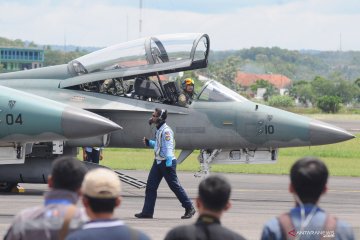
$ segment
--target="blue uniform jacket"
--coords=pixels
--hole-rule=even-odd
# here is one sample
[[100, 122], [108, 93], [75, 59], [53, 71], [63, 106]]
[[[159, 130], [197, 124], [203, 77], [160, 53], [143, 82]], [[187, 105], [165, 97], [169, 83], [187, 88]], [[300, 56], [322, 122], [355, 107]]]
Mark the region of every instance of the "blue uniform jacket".
[[158, 162], [159, 163], [160, 163], [162, 159], [167, 161], [167, 165], [171, 165], [170, 162], [174, 159], [175, 159], [174, 151], [175, 147], [175, 143], [173, 131], [171, 129], [165, 122], [156, 132], [156, 136], [155, 140], [149, 140], [149, 146], [153, 148], [154, 148], [155, 158]]

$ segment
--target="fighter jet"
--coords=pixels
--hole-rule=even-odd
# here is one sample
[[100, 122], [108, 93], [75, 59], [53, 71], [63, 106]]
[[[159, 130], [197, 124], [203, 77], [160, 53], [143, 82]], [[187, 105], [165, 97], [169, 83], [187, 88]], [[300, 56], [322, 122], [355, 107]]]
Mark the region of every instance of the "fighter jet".
[[25, 92], [2, 86], [0, 86], [0, 143], [2, 146], [15, 143], [40, 142], [45, 142], [57, 140], [66, 140], [91, 137], [109, 133], [113, 131], [121, 129], [117, 124], [101, 116], [76, 107], [70, 106]]
[[[210, 40], [208, 34], [193, 33], [153, 36], [123, 43], [106, 48], [75, 59], [66, 64], [10, 73], [0, 74], [0, 85], [19, 91], [36, 95], [71, 107], [80, 108], [106, 118], [124, 128], [120, 131], [115, 131], [108, 135], [100, 134], [96, 137], [85, 138], [79, 134], [79, 139], [64, 141], [64, 152], [76, 154], [76, 148], [84, 146], [104, 146], [118, 148], [143, 148], [142, 137], [153, 137], [154, 131], [146, 122], [155, 108], [168, 109], [167, 123], [174, 129], [177, 149], [182, 150], [177, 160], [180, 164], [196, 149], [200, 150], [199, 160], [202, 174], [207, 174], [211, 163], [233, 164], [244, 163], [276, 163], [278, 148], [308, 146], [336, 143], [355, 137], [343, 129], [299, 115], [250, 101], [215, 80], [202, 82], [195, 99], [189, 104], [180, 104], [181, 89], [177, 81], [180, 72], [207, 67], [210, 48]], [[49, 163], [59, 155], [51, 154], [52, 144], [46, 141], [31, 145], [33, 151], [26, 155], [24, 164], [0, 164], [0, 182], [12, 183], [27, 182], [44, 182], [50, 167]], [[0, 155], [4, 152], [0, 146]]]

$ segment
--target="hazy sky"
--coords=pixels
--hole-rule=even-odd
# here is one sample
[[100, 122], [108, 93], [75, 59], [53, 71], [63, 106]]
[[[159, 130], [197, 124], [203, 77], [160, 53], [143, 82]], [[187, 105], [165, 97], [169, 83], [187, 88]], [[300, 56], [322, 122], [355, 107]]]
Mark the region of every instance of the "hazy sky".
[[[211, 48], [215, 50], [236, 49], [255, 47], [269, 47], [276, 46], [291, 49], [340, 50], [360, 50], [360, 0], [224, 0], [143, 0], [141, 13], [143, 22], [141, 36], [182, 32], [203, 32], [209, 34], [211, 42]], [[0, 36], [12, 39], [30, 40], [40, 44], [54, 44], [63, 45], [66, 38], [66, 44], [101, 47], [140, 37], [139, 26], [140, 13], [139, 6], [139, 0], [63, 0], [59, 1], [47, 0], [0, 0]]]

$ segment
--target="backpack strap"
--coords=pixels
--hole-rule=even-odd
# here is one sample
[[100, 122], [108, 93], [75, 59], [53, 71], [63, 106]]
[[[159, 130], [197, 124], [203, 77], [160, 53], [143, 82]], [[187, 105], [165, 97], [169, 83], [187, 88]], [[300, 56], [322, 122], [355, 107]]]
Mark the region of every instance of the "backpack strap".
[[277, 218], [279, 223], [282, 235], [282, 239], [296, 239], [296, 231], [294, 226], [291, 220], [290, 214], [288, 213], [284, 213]]
[[68, 233], [69, 229], [70, 223], [75, 213], [76, 209], [77, 209], [75, 205], [71, 204], [73, 205], [68, 206], [66, 210], [62, 227], [59, 232], [59, 240], [64, 240]]

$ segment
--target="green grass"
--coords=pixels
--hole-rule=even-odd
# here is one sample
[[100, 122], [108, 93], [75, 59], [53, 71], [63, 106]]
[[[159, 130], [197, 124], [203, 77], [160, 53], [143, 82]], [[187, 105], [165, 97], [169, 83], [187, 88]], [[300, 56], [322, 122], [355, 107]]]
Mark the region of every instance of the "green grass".
[[[328, 167], [331, 175], [336, 176], [360, 176], [360, 144], [359, 140], [360, 134], [355, 139], [341, 143], [321, 146], [292, 148], [280, 149], [277, 163], [273, 164], [256, 164], [250, 165], [246, 164], [230, 165], [212, 165], [211, 171], [216, 172], [268, 174], [288, 174], [291, 166], [297, 159], [306, 156], [314, 156], [318, 157], [324, 161]], [[151, 149], [104, 149], [104, 160], [100, 163], [115, 169], [149, 170], [152, 164], [153, 152]], [[199, 170], [199, 165], [197, 159], [199, 151], [195, 151], [183, 163], [178, 166], [178, 170], [195, 172]], [[180, 153], [177, 150], [177, 155]]]

